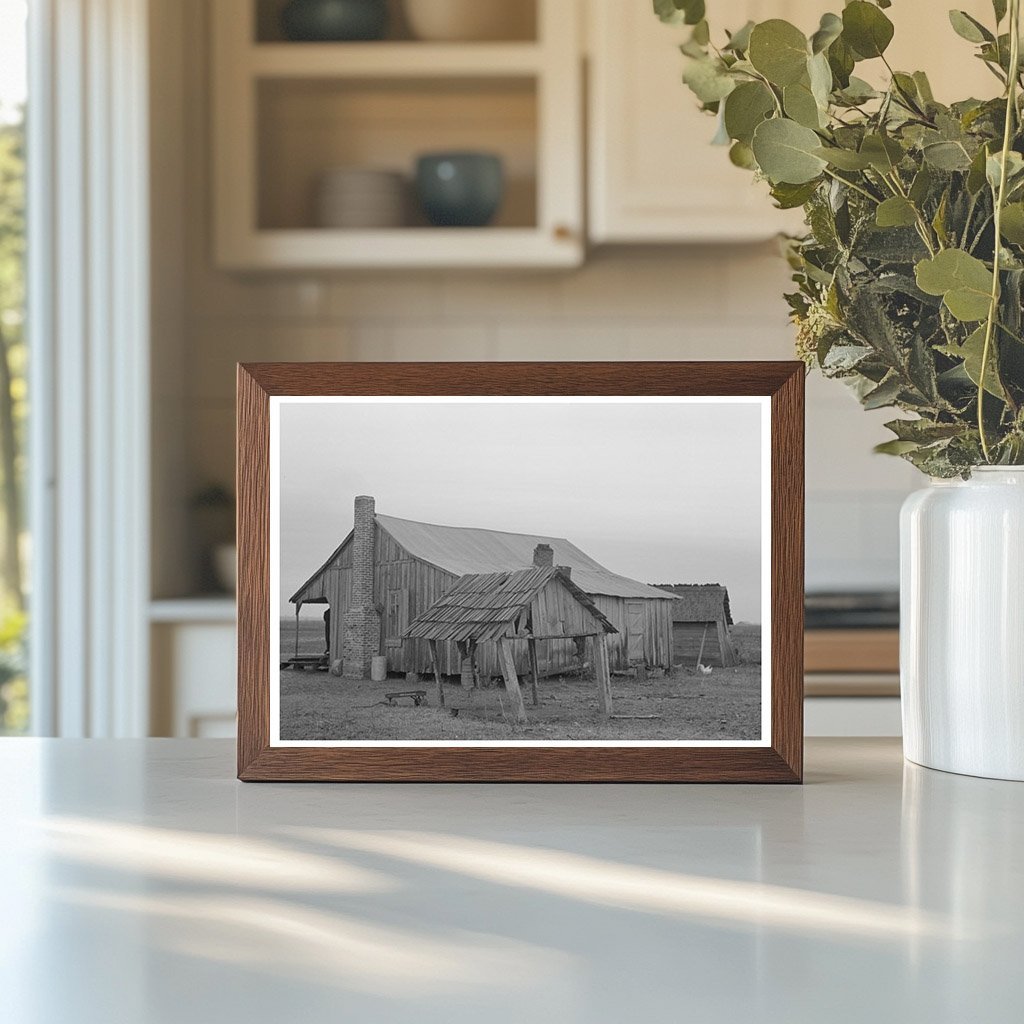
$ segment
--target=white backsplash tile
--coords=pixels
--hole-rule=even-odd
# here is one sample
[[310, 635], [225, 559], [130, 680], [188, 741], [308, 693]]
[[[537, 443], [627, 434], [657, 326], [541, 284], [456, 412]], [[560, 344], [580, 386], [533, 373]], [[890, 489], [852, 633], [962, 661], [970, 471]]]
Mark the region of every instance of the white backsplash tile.
[[[232, 478], [235, 361], [335, 359], [382, 360], [793, 359], [793, 334], [782, 298], [789, 272], [770, 244], [751, 251], [742, 247], [666, 248], [600, 253], [585, 267], [569, 273], [426, 272], [332, 275], [321, 278], [235, 278], [212, 271], [202, 259], [189, 271], [186, 319], [190, 368], [186, 378], [190, 463], [199, 482]], [[898, 507], [907, 493], [922, 482], [915, 470], [899, 460], [873, 455], [872, 447], [887, 436], [883, 426], [890, 412], [866, 414], [842, 385], [809, 376], [807, 398], [807, 584], [816, 588], [894, 586], [897, 578]]]

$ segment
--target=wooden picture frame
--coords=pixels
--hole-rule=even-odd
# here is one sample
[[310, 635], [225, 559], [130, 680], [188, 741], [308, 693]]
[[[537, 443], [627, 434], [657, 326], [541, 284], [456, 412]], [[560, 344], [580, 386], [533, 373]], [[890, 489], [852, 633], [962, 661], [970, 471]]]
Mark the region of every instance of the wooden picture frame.
[[[313, 363], [243, 364], [238, 366], [238, 778], [244, 781], [690, 782], [795, 783], [802, 781], [803, 729], [804, 366], [798, 362], [522, 363]], [[271, 399], [281, 395], [311, 399], [340, 396], [540, 396], [586, 397], [713, 396], [764, 398], [770, 413], [770, 564], [770, 733], [759, 746], [593, 746], [503, 745], [449, 746], [285, 746], [271, 743]]]

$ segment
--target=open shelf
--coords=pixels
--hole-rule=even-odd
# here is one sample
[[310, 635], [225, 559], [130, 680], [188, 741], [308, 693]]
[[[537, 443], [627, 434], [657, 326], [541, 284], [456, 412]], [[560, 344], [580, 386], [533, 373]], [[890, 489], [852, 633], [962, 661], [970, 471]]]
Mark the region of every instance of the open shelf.
[[[215, 108], [212, 122], [215, 194], [214, 244], [217, 264], [228, 269], [324, 269], [358, 267], [570, 267], [583, 260], [582, 174], [582, 85], [576, 5], [560, 0], [524, 0], [534, 15], [533, 39], [490, 43], [427, 43], [403, 38], [367, 43], [300, 43], [280, 41], [276, 33], [279, 1], [221, 0], [212, 8]], [[402, 226], [354, 230], [320, 226], [315, 196], [326, 173], [346, 167], [402, 173], [412, 201], [416, 160], [420, 155], [455, 150], [499, 154], [504, 168], [505, 195], [492, 224], [473, 229], [431, 228], [413, 200], [405, 216], [380, 218]]]
[[[502, 42], [535, 42], [538, 35], [538, 0], [501, 0], [502, 9], [499, 13], [505, 24], [500, 37]], [[271, 44], [284, 41], [290, 46], [306, 47], [314, 44], [286, 41], [281, 24], [281, 14], [288, 0], [244, 0], [252, 6], [254, 21], [250, 39], [259, 44]], [[405, 0], [388, 0], [388, 25], [384, 40], [380, 42], [373, 41], [354, 44], [363, 47], [375, 47], [387, 42], [404, 41], [418, 43], [406, 11]], [[569, 0], [558, 0], [563, 3]]]
[[477, 150], [499, 154], [505, 170], [505, 197], [492, 225], [459, 233], [460, 240], [497, 229], [537, 227], [537, 117], [535, 79], [497, 80], [346, 80], [273, 80], [259, 83], [257, 105], [258, 166], [258, 227], [262, 230], [323, 230], [315, 215], [315, 198], [321, 175], [335, 167], [364, 167], [401, 173], [405, 177], [408, 195], [404, 227], [379, 229], [389, 234], [430, 229], [415, 198], [414, 179], [417, 158], [424, 153], [457, 150]]

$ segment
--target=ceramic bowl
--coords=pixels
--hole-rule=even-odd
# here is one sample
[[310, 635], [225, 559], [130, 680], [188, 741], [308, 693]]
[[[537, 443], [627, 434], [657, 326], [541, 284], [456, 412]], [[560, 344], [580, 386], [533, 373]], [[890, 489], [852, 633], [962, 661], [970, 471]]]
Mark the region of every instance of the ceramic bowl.
[[332, 169], [323, 174], [319, 182], [316, 197], [316, 223], [322, 228], [353, 229], [399, 228], [405, 224], [408, 204], [408, 189], [406, 177], [396, 172], [366, 168], [353, 167]]
[[498, 211], [504, 195], [504, 173], [502, 159], [494, 154], [478, 152], [448, 152], [422, 155], [417, 162], [416, 181], [417, 195], [427, 219], [435, 226], [468, 227], [480, 227], [490, 223]]
[[281, 13], [282, 29], [286, 38], [293, 41], [368, 41], [382, 38], [387, 28], [388, 16], [387, 0], [290, 0]]

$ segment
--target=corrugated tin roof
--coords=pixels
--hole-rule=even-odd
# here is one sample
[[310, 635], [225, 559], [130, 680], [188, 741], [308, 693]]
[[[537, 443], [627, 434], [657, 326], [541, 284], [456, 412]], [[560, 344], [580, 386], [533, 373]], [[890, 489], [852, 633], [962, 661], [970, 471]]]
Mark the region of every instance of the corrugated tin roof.
[[553, 568], [534, 567], [510, 572], [464, 575], [436, 602], [413, 622], [404, 633], [404, 637], [448, 641], [473, 640], [479, 642], [492, 641], [504, 636], [515, 636], [519, 630], [519, 620], [539, 592], [554, 580], [569, 590], [608, 633], [617, 631], [580, 588]]
[[674, 596], [647, 585], [610, 572], [566, 539], [464, 527], [454, 527], [421, 523], [378, 514], [375, 520], [410, 554], [458, 576], [516, 570], [533, 564], [534, 550], [538, 544], [549, 544], [554, 551], [554, 564], [572, 568], [572, 579], [585, 593], [627, 598], [666, 599]]

